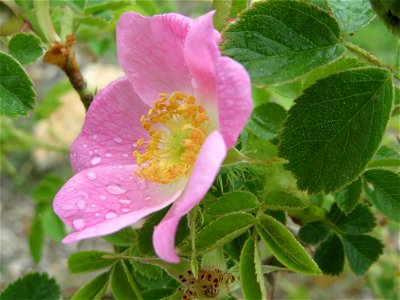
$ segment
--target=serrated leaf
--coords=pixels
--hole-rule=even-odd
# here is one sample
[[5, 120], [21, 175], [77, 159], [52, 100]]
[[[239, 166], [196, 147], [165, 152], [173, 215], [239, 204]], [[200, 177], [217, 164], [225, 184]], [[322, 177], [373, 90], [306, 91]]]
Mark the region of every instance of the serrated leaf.
[[369, 232], [376, 226], [376, 222], [375, 218], [369, 209], [369, 208], [363, 205], [358, 205], [351, 213], [346, 216], [338, 207], [336, 204], [333, 204], [329, 213], [327, 217], [334, 223], [341, 232], [351, 235], [357, 235]]
[[15, 58], [22, 64], [29, 64], [34, 62], [40, 59], [44, 53], [44, 48], [42, 47], [40, 38], [36, 35], [23, 33], [18, 33], [12, 37], [8, 45], [9, 53], [11, 55]]
[[355, 1], [341, 0], [326, 0], [329, 6], [333, 12], [343, 32], [348, 33], [352, 33], [360, 29], [369, 23], [375, 16], [374, 12], [369, 1], [370, 0], [359, 0]]
[[349, 185], [345, 187], [337, 193], [335, 194], [335, 198], [338, 205], [342, 211], [347, 214], [351, 212], [356, 206], [359, 200], [361, 194], [362, 188], [362, 182], [361, 177]]
[[233, 213], [222, 216], [210, 223], [198, 232], [196, 238], [196, 249], [198, 253], [202, 253], [207, 252], [228, 242], [239, 236], [246, 231], [253, 225], [255, 221], [253, 216], [247, 213], [239, 212], [241, 213]]
[[282, 210], [301, 209], [305, 208], [309, 206], [305, 201], [289, 193], [282, 191], [270, 191], [265, 197], [262, 203], [266, 208], [273, 210]]
[[212, 205], [208, 206], [204, 213], [206, 218], [207, 217], [214, 219], [218, 216], [225, 214], [236, 212], [246, 212], [254, 210], [258, 208], [259, 204], [257, 198], [252, 194], [248, 192], [242, 191], [236, 191], [234, 192], [228, 193], [224, 195], [220, 198], [214, 203]]
[[59, 286], [53, 278], [49, 278], [47, 274], [43, 273], [31, 273], [26, 275], [14, 282], [7, 286], [7, 288], [0, 294], [0, 298], [3, 300], [29, 299], [30, 300], [57, 300], [61, 298]]
[[112, 253], [101, 251], [84, 251], [80, 252], [74, 253], [68, 258], [68, 267], [71, 273], [76, 273], [89, 272], [102, 269], [107, 267], [113, 264], [116, 261], [112, 259], [106, 259], [102, 257], [105, 255], [112, 255]]
[[35, 93], [33, 89], [33, 85], [26, 72], [16, 59], [9, 55], [0, 51], [0, 67], [1, 71], [0, 80], [0, 114], [9, 117], [25, 116], [32, 109], [35, 102]]
[[130, 246], [136, 243], [137, 239], [137, 233], [133, 228], [128, 226], [122, 229], [115, 233], [103, 237], [106, 241], [118, 246]]
[[260, 278], [257, 274], [256, 268], [261, 266], [256, 266], [255, 262], [256, 260], [255, 256], [256, 254], [255, 243], [253, 239], [249, 238], [246, 242], [243, 248], [240, 258], [240, 278], [242, 286], [243, 296], [244, 294], [245, 299], [265, 299], [265, 289], [264, 282], [259, 282]]
[[344, 263], [344, 252], [342, 244], [338, 236], [333, 233], [323, 242], [319, 246], [316, 250], [314, 257], [314, 259], [317, 263], [319, 267], [323, 272], [324, 274], [335, 275], [339, 275], [343, 271]]
[[131, 274], [124, 261], [120, 261], [114, 265], [111, 275], [111, 287], [113, 295], [117, 300], [126, 300], [130, 299], [134, 300], [139, 299], [143, 299], [139, 289], [136, 284]]
[[255, 3], [253, 7], [240, 14], [238, 20], [227, 28], [223, 35], [222, 52], [243, 64], [250, 74], [253, 83], [257, 85], [266, 85], [284, 82], [294, 79], [341, 56], [344, 50], [343, 46], [339, 43], [340, 29], [335, 20], [325, 12], [315, 6], [299, 1], [282, 0]]
[[[365, 189], [369, 198], [373, 205], [389, 218], [397, 222], [400, 222], [400, 176], [397, 174], [390, 171], [384, 170], [374, 169], [368, 171], [363, 174], [363, 176], [368, 183], [365, 185]], [[371, 186], [370, 188], [369, 183]]]
[[304, 80], [303, 85], [303, 89], [307, 88], [313, 84], [318, 80], [333, 74], [350, 69], [365, 66], [367, 65], [364, 62], [356, 58], [343, 57], [335, 61], [324, 66], [322, 66], [310, 72]]
[[400, 153], [392, 148], [389, 147], [384, 145], [385, 146], [381, 146], [375, 155], [373, 159], [368, 165], [369, 168], [382, 167], [400, 167]]
[[89, 299], [94, 300], [101, 300], [103, 297], [106, 291], [109, 282], [110, 272], [105, 272], [97, 276], [89, 282], [83, 286], [75, 293], [71, 299], [72, 300], [85, 300]]
[[318, 267], [300, 243], [295, 238], [291, 232], [283, 225], [272, 217], [264, 215], [260, 218], [259, 222], [256, 226], [258, 232], [264, 242], [279, 261], [288, 268], [300, 273], [315, 275], [322, 274]]
[[299, 233], [299, 237], [304, 243], [314, 245], [326, 239], [329, 233], [330, 233], [330, 229], [326, 224], [319, 221], [314, 221], [316, 222], [311, 222], [300, 228]]
[[43, 213], [42, 220], [43, 224], [43, 228], [46, 235], [54, 241], [59, 242], [64, 238], [66, 234], [65, 231], [65, 226], [64, 224], [54, 212], [52, 208], [52, 206], [48, 205], [46, 209]]
[[32, 193], [32, 197], [35, 202], [38, 203], [48, 203], [50, 204], [54, 198], [56, 194], [63, 185], [65, 182], [65, 180], [59, 176], [54, 174], [47, 174], [39, 183], [35, 188]]
[[343, 235], [342, 240], [345, 252], [350, 266], [353, 272], [358, 275], [363, 275], [369, 268], [379, 257], [383, 252], [383, 244], [377, 239], [373, 237], [366, 235], [351, 236]]
[[252, 114], [246, 125], [246, 129], [252, 132], [256, 136], [266, 140], [271, 140], [276, 137], [286, 116], [286, 110], [281, 106], [275, 103], [270, 102], [259, 105], [254, 109]]
[[355, 180], [364, 169], [378, 147], [384, 133], [390, 113], [393, 99], [391, 76], [386, 70], [374, 68], [363, 68], [350, 70], [335, 74], [320, 80], [304, 91], [302, 95], [295, 100], [295, 104], [289, 111], [280, 140], [279, 151], [280, 156], [289, 160], [287, 167], [295, 175], [299, 189], [306, 190], [310, 193], [330, 193]]

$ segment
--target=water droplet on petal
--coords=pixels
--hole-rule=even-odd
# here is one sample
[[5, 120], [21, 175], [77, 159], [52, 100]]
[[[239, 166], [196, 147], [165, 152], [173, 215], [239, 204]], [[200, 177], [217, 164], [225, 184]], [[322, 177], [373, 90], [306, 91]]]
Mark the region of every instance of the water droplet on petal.
[[90, 159], [91, 164], [93, 165], [97, 165], [99, 162], [100, 164], [101, 158], [98, 154], [93, 154]]
[[117, 184], [111, 184], [106, 187], [107, 192], [113, 195], [119, 195], [123, 194], [127, 192], [127, 189], [123, 188], [121, 185]]
[[108, 152], [103, 155], [108, 158], [114, 156], [110, 153]]
[[80, 199], [88, 199], [88, 194], [86, 192], [80, 191], [79, 193], [78, 191], [77, 197]]
[[111, 219], [117, 217], [118, 215], [115, 211], [111, 210], [107, 212], [105, 216], [106, 219]]
[[130, 211], [130, 209], [128, 208], [122, 208], [121, 211], [122, 213], [126, 213]]
[[129, 176], [129, 180], [133, 180], [135, 178], [133, 176]]
[[143, 180], [138, 180], [137, 182], [137, 186], [140, 190], [144, 190], [147, 186], [146, 182]]
[[88, 171], [87, 174], [88, 179], [93, 180], [97, 178], [95, 177], [97, 177], [95, 172], [93, 171]]
[[100, 214], [98, 213], [94, 213], [96, 214], [94, 215], [98, 217]]
[[93, 151], [89, 151], [89, 153], [88, 151], [89, 155], [93, 154]]
[[131, 202], [131, 200], [127, 199], [119, 199], [118, 201], [123, 204], [130, 204]]
[[83, 210], [86, 208], [86, 201], [84, 200], [78, 200], [76, 203], [76, 207], [77, 205], [78, 209]]
[[106, 196], [102, 195], [100, 195], [100, 199], [102, 200], [106, 200]]
[[126, 158], [130, 156], [126, 153], [125, 153], [121, 155]]
[[150, 196], [145, 196], [144, 199], [144, 200], [148, 202], [153, 198]]
[[82, 218], [77, 218], [73, 220], [73, 227], [77, 230], [82, 230], [86, 225], [86, 223], [84, 219]]
[[82, 146], [83, 148], [87, 148], [89, 146], [87, 144], [83, 144]]
[[96, 207], [96, 204], [92, 204], [90, 205], [92, 208]]
[[92, 137], [92, 139], [96, 139], [98, 137], [97, 134], [94, 134]]
[[117, 143], [121, 143], [122, 141], [123, 140], [119, 137], [114, 137], [113, 140]]

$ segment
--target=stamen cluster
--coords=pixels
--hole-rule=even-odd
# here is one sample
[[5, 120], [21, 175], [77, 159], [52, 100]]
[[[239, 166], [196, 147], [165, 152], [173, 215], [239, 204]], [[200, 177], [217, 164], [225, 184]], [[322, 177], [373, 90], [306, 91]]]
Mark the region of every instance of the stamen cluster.
[[168, 183], [182, 176], [189, 175], [197, 157], [199, 151], [206, 138], [209, 118], [203, 107], [196, 104], [196, 98], [179, 91], [176, 91], [171, 94], [160, 94], [160, 99], [154, 102], [154, 107], [149, 110], [147, 114], [142, 116], [141, 121], [142, 126], [148, 133], [151, 138], [147, 141], [140, 139], [136, 141], [137, 147], [143, 151], [137, 150], [133, 152], [137, 165], [141, 167], [136, 173], [140, 178], [159, 183]]

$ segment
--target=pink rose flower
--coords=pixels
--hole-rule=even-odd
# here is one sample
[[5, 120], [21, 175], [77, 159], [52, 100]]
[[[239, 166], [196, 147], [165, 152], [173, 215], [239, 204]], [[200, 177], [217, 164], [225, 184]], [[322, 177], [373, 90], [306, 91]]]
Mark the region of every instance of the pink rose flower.
[[148, 215], [173, 203], [169, 211], [153, 232], [153, 242], [156, 253], [163, 259], [170, 262], [179, 262], [174, 245], [178, 222], [204, 197], [218, 173], [228, 149], [234, 146], [252, 110], [251, 88], [248, 74], [239, 63], [220, 54], [218, 47], [220, 35], [213, 27], [212, 12], [193, 20], [184, 16], [171, 13], [147, 18], [131, 11], [121, 16], [117, 29], [118, 60], [127, 77], [113, 82], [97, 94], [88, 112], [81, 132], [71, 147], [71, 163], [75, 174], [56, 195], [54, 202], [54, 210], [63, 221], [75, 230], [64, 239], [65, 244], [88, 238], [110, 234], [136, 222]]

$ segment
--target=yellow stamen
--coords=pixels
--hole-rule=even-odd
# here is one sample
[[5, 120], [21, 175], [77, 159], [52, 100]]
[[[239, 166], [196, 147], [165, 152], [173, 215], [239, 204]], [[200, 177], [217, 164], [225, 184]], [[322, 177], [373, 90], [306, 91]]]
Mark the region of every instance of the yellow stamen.
[[[176, 91], [169, 95], [164, 93], [158, 95], [161, 97], [154, 103], [154, 107], [141, 117], [140, 121], [144, 129], [149, 133], [150, 139], [145, 142], [143, 138], [136, 141], [137, 148], [142, 148], [142, 152], [136, 150], [132, 153], [140, 169], [134, 172], [141, 178], [158, 183], [168, 183], [180, 177], [189, 175], [197, 157], [199, 151], [206, 138], [209, 128], [209, 117], [202, 106], [196, 104], [196, 98], [181, 91]], [[146, 145], [143, 150], [142, 145]]]

